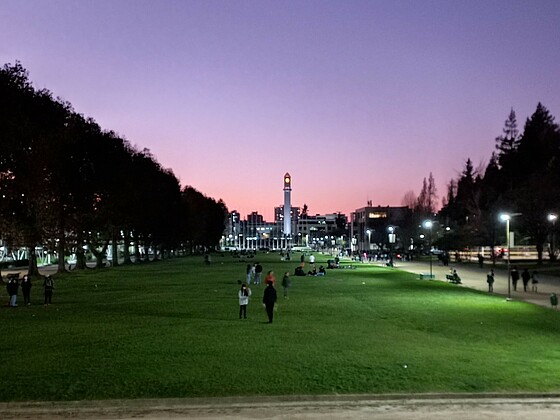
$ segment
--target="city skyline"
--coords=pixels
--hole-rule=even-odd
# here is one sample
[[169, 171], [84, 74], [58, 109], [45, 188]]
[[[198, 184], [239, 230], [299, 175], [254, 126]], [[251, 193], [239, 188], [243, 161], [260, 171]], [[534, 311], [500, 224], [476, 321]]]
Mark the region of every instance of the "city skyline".
[[255, 210], [271, 221], [274, 208], [282, 204], [282, 175], [288, 171], [293, 178], [292, 205], [308, 205], [310, 214], [350, 213], [372, 201], [374, 205], [400, 206], [407, 191], [420, 192], [423, 179], [433, 172], [440, 199], [446, 194], [446, 184], [463, 170], [466, 159], [471, 158], [475, 167], [488, 162], [512, 106], [516, 112], [520, 131], [540, 101], [557, 118], [560, 113], [560, 48], [560, 1], [422, 1], [312, 1], [302, 2], [242, 1], [238, 2], [126, 1], [4, 0], [0, 6], [0, 26], [4, 35], [0, 44], [1, 63], [22, 62], [34, 84], [73, 104], [76, 111], [96, 120], [105, 130], [114, 130], [140, 149], [149, 148], [161, 165], [172, 169], [183, 186], [190, 185], [214, 199], [223, 199], [230, 211], [237, 210], [243, 217]]

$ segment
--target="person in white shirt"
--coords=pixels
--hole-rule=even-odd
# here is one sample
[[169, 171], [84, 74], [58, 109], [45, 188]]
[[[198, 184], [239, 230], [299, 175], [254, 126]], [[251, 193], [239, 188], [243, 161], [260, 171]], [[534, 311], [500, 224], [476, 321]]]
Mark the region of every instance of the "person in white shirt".
[[246, 311], [249, 300], [249, 298], [251, 295], [251, 291], [249, 287], [248, 288], [246, 284], [242, 284], [240, 289], [238, 293], [240, 309], [239, 310], [239, 319], [243, 319], [241, 318], [247, 319], [247, 315]]

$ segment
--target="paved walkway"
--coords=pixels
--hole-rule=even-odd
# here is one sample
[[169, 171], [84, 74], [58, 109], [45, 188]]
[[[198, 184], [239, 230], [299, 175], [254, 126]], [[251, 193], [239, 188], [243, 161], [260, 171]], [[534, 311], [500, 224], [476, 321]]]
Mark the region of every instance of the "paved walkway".
[[[456, 269], [463, 283], [457, 287], [466, 287], [487, 292], [488, 290], [488, 285], [486, 281], [486, 275], [492, 267], [486, 264], [484, 268], [479, 268], [478, 265], [470, 263], [461, 263], [451, 264], [446, 267], [441, 265], [434, 259], [432, 266], [432, 272], [436, 280], [446, 281], [446, 274], [449, 274], [450, 269]], [[553, 276], [539, 275], [538, 293], [531, 292], [531, 283], [529, 283], [527, 292], [523, 292], [523, 285], [520, 279], [518, 283], [517, 292], [511, 286], [511, 300], [524, 301], [551, 308], [550, 300], [550, 296], [554, 291], [560, 298], [560, 278]], [[495, 270], [494, 294], [501, 295], [508, 298], [508, 281], [507, 268], [498, 266]], [[418, 274], [430, 272], [429, 262], [420, 261], [404, 262], [399, 261], [394, 267], [398, 269]]]

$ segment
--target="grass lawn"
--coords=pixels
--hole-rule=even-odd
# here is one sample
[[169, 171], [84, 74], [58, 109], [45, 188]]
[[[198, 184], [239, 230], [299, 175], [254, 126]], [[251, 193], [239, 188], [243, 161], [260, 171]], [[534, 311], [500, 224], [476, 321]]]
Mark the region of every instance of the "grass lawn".
[[[204, 267], [201, 257], [181, 258], [155, 263], [65, 275], [56, 279], [52, 306], [42, 307], [42, 285], [37, 279], [32, 290], [32, 307], [0, 308], [1, 360], [0, 401], [59, 400], [289, 394], [560, 391], [560, 312], [520, 302], [505, 302], [503, 298], [461, 288], [442, 282], [417, 280], [415, 275], [386, 268], [357, 264], [357, 269], [327, 270], [327, 277], [293, 277], [289, 300], [282, 299], [281, 280], [284, 271], [293, 272], [299, 261], [282, 262], [277, 255], [259, 255], [265, 271], [272, 269], [276, 273], [279, 305], [274, 324], [268, 324], [261, 303], [264, 286], [253, 286], [247, 320], [238, 320], [237, 280], [244, 280], [246, 263], [228, 256], [214, 256], [212, 265]], [[319, 256], [317, 263], [326, 265], [326, 257]], [[2, 302], [7, 301], [5, 290], [1, 293]]]

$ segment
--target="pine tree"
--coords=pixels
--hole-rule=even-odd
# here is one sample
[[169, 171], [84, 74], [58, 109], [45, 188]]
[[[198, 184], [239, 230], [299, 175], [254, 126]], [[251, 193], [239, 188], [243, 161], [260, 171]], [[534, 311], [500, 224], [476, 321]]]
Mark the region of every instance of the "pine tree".
[[508, 155], [512, 152], [516, 150], [519, 144], [519, 132], [517, 126], [517, 121], [515, 111], [511, 107], [510, 113], [507, 118], [505, 122], [505, 126], [503, 129], [504, 134], [496, 138], [496, 149], [500, 151], [499, 157], [503, 157]]

